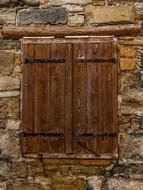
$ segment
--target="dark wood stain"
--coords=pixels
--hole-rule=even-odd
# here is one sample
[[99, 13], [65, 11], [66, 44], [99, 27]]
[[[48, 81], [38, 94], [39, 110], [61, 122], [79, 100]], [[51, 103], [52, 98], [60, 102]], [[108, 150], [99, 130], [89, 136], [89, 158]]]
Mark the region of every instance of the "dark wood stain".
[[[45, 135], [25, 136], [21, 136], [22, 148], [22, 153], [32, 153], [43, 154], [48, 153], [52, 157], [55, 153], [59, 157], [77, 157], [78, 159], [80, 154], [82, 158], [94, 157], [99, 157], [105, 155], [112, 155], [117, 153], [117, 136], [99, 135], [91, 135], [98, 133], [113, 133], [118, 131], [117, 122], [117, 63], [107, 62], [77, 62], [77, 59], [84, 58], [106, 58], [104, 59], [116, 58], [117, 42], [112, 38], [103, 38], [72, 40], [67, 40], [68, 42], [64, 43], [64, 40], [46, 40], [42, 39], [35, 40], [30, 39], [23, 41], [23, 59], [53, 59], [57, 58], [66, 60], [62, 63], [31, 63], [23, 64], [22, 113], [22, 131], [24, 132], [41, 133], [39, 132], [64, 133], [60, 136]], [[83, 133], [85, 135], [79, 135]]]

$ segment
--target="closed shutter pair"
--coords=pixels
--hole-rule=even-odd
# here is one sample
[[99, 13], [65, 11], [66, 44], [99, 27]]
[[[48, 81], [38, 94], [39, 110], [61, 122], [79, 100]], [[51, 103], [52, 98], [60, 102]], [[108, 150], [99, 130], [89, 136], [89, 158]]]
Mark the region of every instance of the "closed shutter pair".
[[115, 38], [100, 38], [78, 39], [59, 39], [37, 38], [24, 38], [22, 43], [23, 45], [23, 68], [22, 91], [22, 126], [21, 135], [22, 153], [25, 155], [30, 153], [35, 154], [45, 154], [50, 158], [113, 158], [117, 156], [117, 71], [117, 43]]

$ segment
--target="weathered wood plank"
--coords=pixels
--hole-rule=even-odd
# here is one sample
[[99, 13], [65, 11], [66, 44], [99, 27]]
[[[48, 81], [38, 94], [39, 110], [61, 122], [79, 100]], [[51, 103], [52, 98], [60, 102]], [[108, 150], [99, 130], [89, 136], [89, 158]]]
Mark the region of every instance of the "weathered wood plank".
[[141, 25], [137, 24], [127, 24], [129, 25], [104, 26], [86, 27], [79, 27], [81, 28], [75, 27], [76, 28], [62, 27], [61, 28], [53, 27], [50, 28], [44, 27], [3, 27], [2, 31], [2, 35], [5, 37], [16, 38], [21, 38], [25, 36], [35, 36], [39, 37], [46, 36], [51, 36], [62, 37], [66, 36], [85, 35], [90, 35], [105, 36], [103, 35], [126, 36], [126, 35], [130, 36], [141, 33]]
[[[31, 132], [35, 133], [42, 132], [62, 132], [65, 136], [66, 130], [65, 112], [68, 112], [68, 106], [65, 111], [65, 102], [66, 96], [65, 92], [66, 84], [66, 80], [65, 76], [66, 72], [66, 67], [68, 64], [68, 62], [64, 63], [53, 63], [43, 64], [38, 62], [35, 64], [23, 64], [23, 86], [22, 121], [22, 132]], [[51, 136], [52, 137], [46, 136], [47, 137], [39, 136], [22, 136], [22, 152], [41, 153], [45, 152], [54, 153], [60, 153], [65, 152], [65, 137]], [[67, 57], [69, 54], [67, 49], [67, 45], [55, 44], [54, 43], [48, 44], [42, 44], [40, 43], [34, 44], [33, 43], [23, 44], [23, 58], [35, 58], [39, 59], [52, 58], [65, 58], [67, 51]]]
[[[113, 153], [113, 151], [117, 152], [116, 151], [117, 144], [114, 142], [114, 138], [111, 138], [111, 136], [94, 136], [90, 134], [98, 132], [101, 133], [111, 132], [117, 131], [116, 127], [117, 107], [117, 86], [117, 64], [110, 62], [92, 62], [88, 61], [84, 62], [75, 62], [82, 57], [83, 60], [87, 58], [108, 58], [116, 57], [117, 43], [112, 55], [112, 51], [114, 44], [114, 40], [107, 42], [82, 43], [73, 45], [73, 101], [73, 120], [74, 142], [74, 153], [89, 154], [95, 155], [107, 153]], [[79, 133], [84, 133], [84, 136], [79, 135]]]
[[[117, 64], [110, 62], [93, 62], [88, 61], [84, 62], [78, 62], [79, 59], [91, 58], [108, 59], [113, 57], [116, 58], [117, 44], [116, 38], [105, 38], [101, 37], [99, 38], [77, 39], [56, 39], [52, 40], [47, 38], [24, 38], [23, 43], [23, 58], [38, 59], [54, 59], [60, 58], [65, 59], [65, 63], [40, 63], [39, 61], [35, 64], [23, 64], [24, 67], [23, 84], [28, 84], [22, 88], [28, 94], [24, 96], [23, 103], [23, 123], [22, 130], [26, 132], [31, 132], [35, 134], [47, 132], [63, 133], [63, 136], [43, 136], [45, 135], [22, 136], [23, 146], [22, 145], [23, 151], [22, 152], [25, 157], [37, 157], [38, 154], [43, 155], [43, 158], [59, 158], [82, 159], [113, 159], [117, 158], [117, 136], [110, 136], [103, 134], [117, 132]], [[29, 112], [27, 104], [31, 106], [29, 118], [26, 116]], [[28, 121], [27, 119], [31, 119], [30, 127]], [[92, 135], [92, 133], [96, 133], [100, 135]], [[35, 69], [31, 71], [31, 66]], [[36, 153], [34, 155], [28, 153]], [[79, 135], [83, 133], [84, 135]]]

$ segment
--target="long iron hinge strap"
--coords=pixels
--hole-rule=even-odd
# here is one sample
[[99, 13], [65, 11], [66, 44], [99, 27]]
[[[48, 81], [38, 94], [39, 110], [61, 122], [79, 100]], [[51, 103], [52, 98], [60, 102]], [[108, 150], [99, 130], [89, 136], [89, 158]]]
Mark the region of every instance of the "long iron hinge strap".
[[35, 63], [64, 63], [65, 61], [65, 59], [61, 58], [55, 58], [41, 59], [36, 59], [32, 58], [34, 59], [29, 58], [25, 58], [23, 61], [24, 64], [32, 63], [30, 64]]
[[114, 137], [118, 134], [115, 132], [114, 133], [108, 132], [85, 132], [81, 133], [77, 133], [77, 136], [83, 136], [87, 137], [92, 136], [104, 136], [102, 137], [107, 136]]
[[19, 132], [20, 136], [25, 136], [23, 137], [32, 136], [44, 136], [42, 137], [51, 136], [56, 136], [54, 137], [59, 136], [64, 136], [64, 133], [60, 132], [20, 132], [20, 134]]
[[82, 62], [80, 63], [91, 62], [96, 62], [100, 63], [109, 62], [116, 63], [117, 62], [116, 58], [80, 58], [76, 61], [79, 63]]

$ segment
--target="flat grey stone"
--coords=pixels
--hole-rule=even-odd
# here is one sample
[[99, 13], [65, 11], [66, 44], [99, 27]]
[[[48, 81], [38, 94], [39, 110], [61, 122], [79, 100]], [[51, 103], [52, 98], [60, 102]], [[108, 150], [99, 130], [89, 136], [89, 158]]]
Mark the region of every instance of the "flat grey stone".
[[38, 5], [40, 2], [40, 0], [23, 0], [24, 3], [30, 5]]
[[60, 24], [64, 24], [66, 23], [68, 19], [68, 15], [67, 10], [66, 8], [58, 7], [50, 7], [52, 8], [42, 9], [25, 9], [18, 12], [17, 19], [17, 25], [26, 25], [34, 23], [35, 24], [48, 24], [53, 25]]
[[0, 0], [0, 5], [7, 5], [8, 4], [10, 0]]
[[0, 8], [0, 25], [7, 24], [15, 24], [16, 18], [16, 9], [15, 8], [11, 9], [13, 8], [8, 9], [10, 8]]

